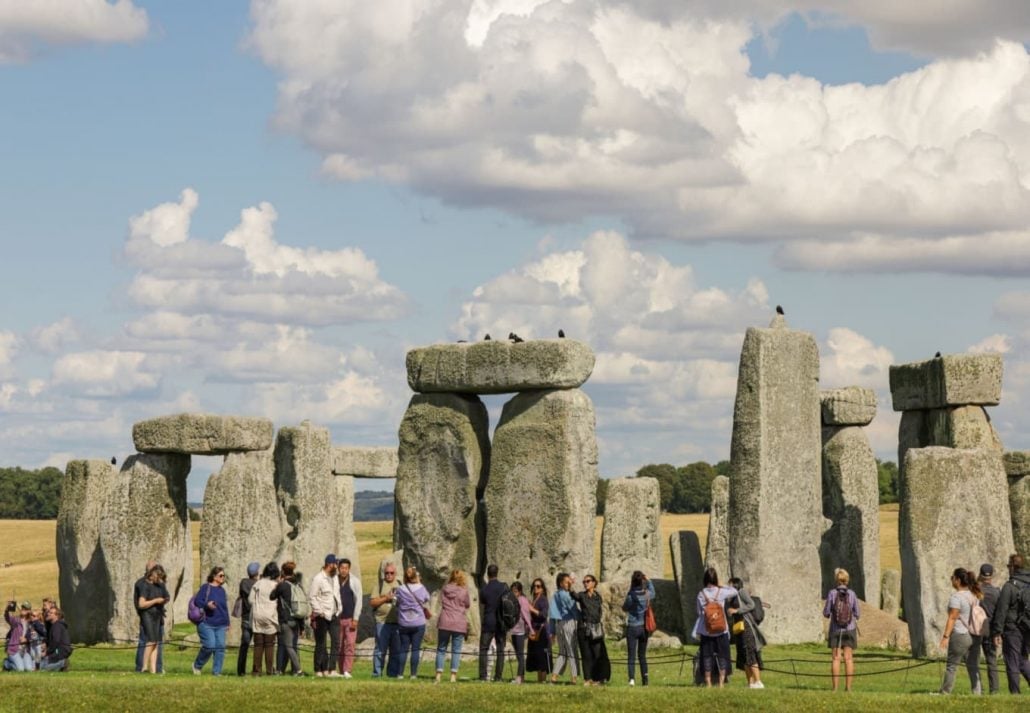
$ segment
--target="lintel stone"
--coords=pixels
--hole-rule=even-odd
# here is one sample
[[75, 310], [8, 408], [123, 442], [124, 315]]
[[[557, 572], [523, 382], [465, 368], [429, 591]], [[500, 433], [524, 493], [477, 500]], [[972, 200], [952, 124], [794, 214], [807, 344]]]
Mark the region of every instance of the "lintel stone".
[[822, 419], [823, 424], [829, 426], [868, 425], [876, 415], [877, 401], [874, 390], [854, 386], [836, 389], [820, 391], [820, 396]]
[[332, 471], [334, 475], [346, 475], [358, 478], [396, 478], [398, 463], [398, 447], [388, 447], [334, 446], [332, 450]]
[[235, 452], [260, 451], [269, 449], [272, 445], [273, 425], [269, 419], [263, 418], [194, 413], [183, 413], [146, 420], [133, 425], [133, 441], [137, 450], [142, 453], [172, 453], [202, 455], [224, 455]]
[[1002, 357], [998, 354], [961, 354], [938, 357], [926, 361], [890, 366], [889, 377], [894, 411], [922, 410], [969, 405], [996, 405], [1000, 402], [1002, 378]]

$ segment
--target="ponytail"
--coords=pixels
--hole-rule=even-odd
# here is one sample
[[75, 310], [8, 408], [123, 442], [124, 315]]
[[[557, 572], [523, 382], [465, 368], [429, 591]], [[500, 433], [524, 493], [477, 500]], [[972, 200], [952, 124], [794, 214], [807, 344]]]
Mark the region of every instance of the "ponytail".
[[952, 576], [956, 579], [974, 595], [978, 599], [983, 599], [983, 594], [976, 577], [975, 573], [960, 567], [955, 569]]

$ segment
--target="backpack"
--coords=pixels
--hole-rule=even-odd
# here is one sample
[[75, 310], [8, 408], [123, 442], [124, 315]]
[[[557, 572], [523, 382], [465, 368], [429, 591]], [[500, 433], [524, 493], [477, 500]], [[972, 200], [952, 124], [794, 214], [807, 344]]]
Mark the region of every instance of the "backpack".
[[311, 614], [311, 608], [307, 596], [300, 585], [290, 581], [291, 594], [290, 614], [291, 618], [300, 619], [307, 619]]
[[835, 590], [836, 594], [832, 609], [832, 613], [833, 621], [837, 628], [843, 629], [848, 627], [852, 621], [853, 613], [848, 589], [844, 587], [840, 587]]
[[[204, 587], [202, 587], [195, 595], [189, 599], [188, 604], [187, 618], [191, 623], [196, 624], [202, 623], [206, 617], [206, 610], [197, 604], [197, 600]], [[209, 589], [209, 585], [206, 585]]]
[[1024, 632], [1030, 632], [1030, 586], [1013, 578], [1012, 583], [1015, 589], [1013, 601], [1016, 607], [1017, 616], [1016, 621], [1017, 627]]
[[519, 601], [509, 587], [505, 587], [498, 602], [497, 613], [497, 622], [498, 626], [501, 630], [506, 632], [515, 627], [518, 622], [521, 612]]
[[710, 635], [715, 635], [723, 632], [727, 630], [727, 624], [725, 610], [722, 603], [715, 599], [709, 598], [706, 591], [702, 590], [706, 600], [703, 610], [705, 627]]
[[763, 622], [765, 613], [761, 599], [757, 596], [751, 596], [754, 603], [754, 608], [751, 613], [752, 619], [756, 625], [760, 625]]
[[971, 594], [972, 599], [970, 616], [967, 625], [969, 632], [972, 636], [980, 636], [984, 635], [988, 624], [988, 618], [985, 610], [975, 596]]

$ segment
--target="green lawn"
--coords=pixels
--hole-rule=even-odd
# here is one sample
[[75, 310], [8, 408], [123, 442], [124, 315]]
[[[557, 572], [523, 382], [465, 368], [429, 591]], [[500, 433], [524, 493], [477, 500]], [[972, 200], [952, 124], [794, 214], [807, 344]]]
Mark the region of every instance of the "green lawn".
[[[738, 711], [756, 708], [764, 711], [1019, 710], [1020, 699], [1006, 694], [978, 700], [965, 693], [969, 688], [962, 671], [955, 689], [962, 692], [949, 698], [928, 695], [938, 687], [944, 664], [937, 661], [904, 671], [915, 662], [891, 652], [864, 649], [856, 655], [859, 676], [853, 694], [830, 694], [827, 678], [829, 659], [825, 648], [814, 646], [768, 647], [765, 691], [746, 690], [742, 676], [736, 674], [727, 690], [704, 690], [690, 686], [690, 661], [682, 655], [696, 652], [694, 645], [680, 650], [656, 649], [651, 652], [651, 687], [627, 687], [624, 648], [611, 646], [614, 681], [604, 688], [588, 689], [572, 686], [484, 684], [468, 680], [475, 675], [475, 660], [463, 662], [459, 684], [432, 685], [433, 655], [424, 654], [418, 682], [371, 680], [368, 660], [359, 660], [353, 680], [280, 677], [263, 678], [213, 677], [208, 673], [198, 678], [189, 673], [195, 647], [166, 647], [166, 676], [131, 674], [135, 649], [79, 648], [73, 656], [71, 672], [60, 674], [1, 674], [0, 710], [66, 711], [71, 710], [229, 710], [385, 710], [398, 705], [409, 711], [543, 711], [560, 704], [562, 710], [680, 710], [701, 706], [707, 711]], [[235, 672], [235, 651], [228, 653], [225, 672]], [[311, 650], [302, 652], [303, 665], [310, 666]]]

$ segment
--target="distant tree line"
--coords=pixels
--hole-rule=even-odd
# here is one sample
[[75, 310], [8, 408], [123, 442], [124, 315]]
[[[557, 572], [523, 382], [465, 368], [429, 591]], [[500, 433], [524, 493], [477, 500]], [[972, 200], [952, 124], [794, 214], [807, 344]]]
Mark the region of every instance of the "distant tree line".
[[55, 519], [58, 512], [63, 474], [61, 470], [53, 467], [48, 467], [36, 470], [26, 470], [19, 467], [13, 468], [0, 468], [0, 519]]

